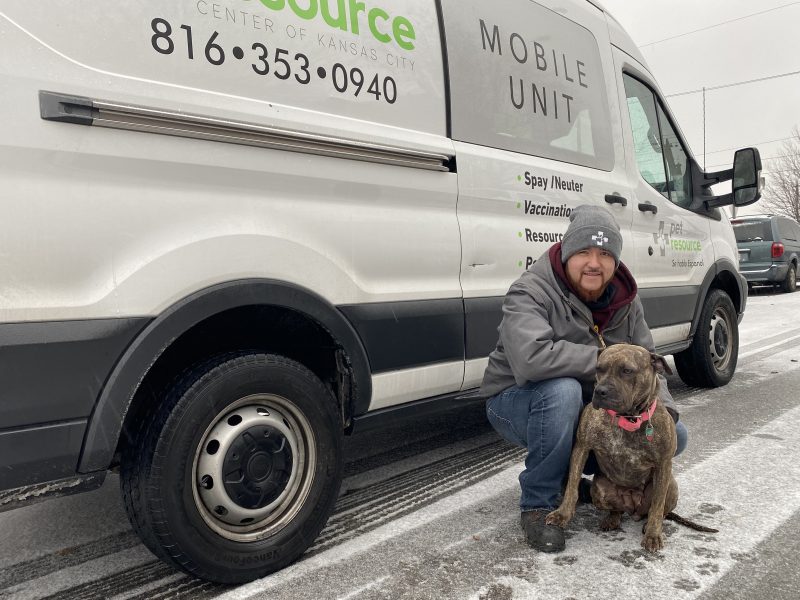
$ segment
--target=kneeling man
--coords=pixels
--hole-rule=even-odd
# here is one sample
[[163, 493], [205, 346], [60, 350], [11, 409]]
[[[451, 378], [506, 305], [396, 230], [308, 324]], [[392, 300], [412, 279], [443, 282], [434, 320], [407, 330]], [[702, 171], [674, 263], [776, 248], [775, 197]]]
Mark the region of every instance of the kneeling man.
[[[644, 317], [634, 278], [620, 259], [622, 240], [618, 225], [607, 209], [583, 204], [572, 211], [568, 228], [561, 242], [555, 244], [512, 285], [505, 297], [497, 347], [490, 355], [480, 394], [487, 398], [487, 416], [496, 431], [504, 438], [527, 449], [525, 468], [519, 477], [521, 489], [521, 523], [530, 546], [541, 551], [557, 552], [566, 548], [563, 528], [545, 523], [545, 516], [560, 505], [558, 499], [567, 474], [574, 437], [582, 408], [591, 398], [598, 355], [605, 346], [620, 343], [636, 344], [654, 352], [653, 339]], [[660, 379], [659, 398], [676, 422], [678, 455], [687, 445], [687, 430], [681, 422], [662, 375]], [[590, 459], [585, 472], [592, 474], [595, 467]]]

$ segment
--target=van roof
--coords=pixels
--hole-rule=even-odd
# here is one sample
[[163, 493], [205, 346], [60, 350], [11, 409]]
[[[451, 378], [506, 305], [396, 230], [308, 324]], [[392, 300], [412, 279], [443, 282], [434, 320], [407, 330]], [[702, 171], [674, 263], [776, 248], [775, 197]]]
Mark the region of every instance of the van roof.
[[586, 0], [592, 5], [603, 11], [606, 18], [609, 36], [611, 44], [615, 46], [632, 57], [637, 61], [651, 74], [650, 68], [641, 52], [629, 34], [618, 20], [596, 0]]

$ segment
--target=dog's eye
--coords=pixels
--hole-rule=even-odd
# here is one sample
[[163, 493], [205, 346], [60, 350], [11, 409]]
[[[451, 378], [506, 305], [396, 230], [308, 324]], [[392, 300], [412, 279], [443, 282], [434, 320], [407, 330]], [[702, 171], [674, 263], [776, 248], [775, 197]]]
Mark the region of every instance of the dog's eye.
[[626, 375], [631, 375], [634, 373], [633, 369], [631, 369], [626, 367], [622, 369], [623, 374]]

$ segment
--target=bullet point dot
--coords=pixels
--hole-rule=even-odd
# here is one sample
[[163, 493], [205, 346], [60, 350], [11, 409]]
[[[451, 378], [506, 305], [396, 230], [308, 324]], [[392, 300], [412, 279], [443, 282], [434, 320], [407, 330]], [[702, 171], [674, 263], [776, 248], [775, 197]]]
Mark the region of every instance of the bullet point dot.
[[521, 202], [520, 204], [518, 201], [517, 206], [518, 209], [521, 208]]
[[521, 239], [523, 236], [522, 232], [518, 232], [518, 235]]
[[518, 264], [519, 267], [522, 267], [523, 263], [522, 261], [519, 261]]

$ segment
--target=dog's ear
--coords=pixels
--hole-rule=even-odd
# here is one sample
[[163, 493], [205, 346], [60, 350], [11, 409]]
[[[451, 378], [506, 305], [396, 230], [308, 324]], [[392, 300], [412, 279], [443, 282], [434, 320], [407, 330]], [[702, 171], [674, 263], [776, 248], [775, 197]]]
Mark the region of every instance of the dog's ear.
[[672, 375], [673, 373], [669, 366], [664, 357], [655, 353], [651, 353], [651, 363], [654, 369], [658, 373], [662, 374], [667, 374]]

